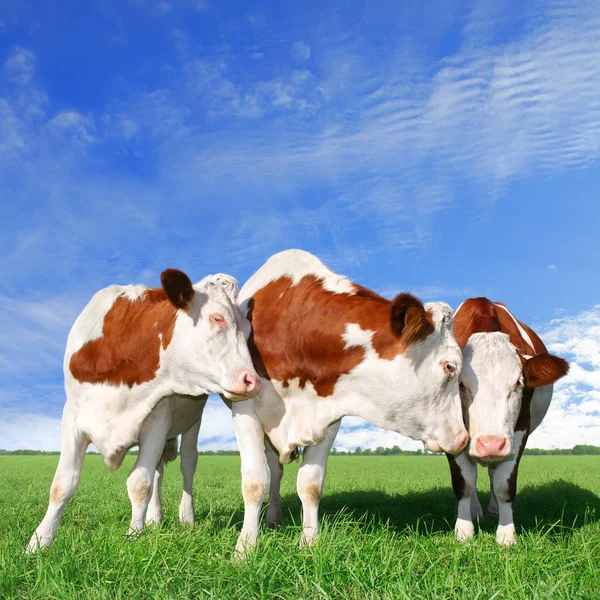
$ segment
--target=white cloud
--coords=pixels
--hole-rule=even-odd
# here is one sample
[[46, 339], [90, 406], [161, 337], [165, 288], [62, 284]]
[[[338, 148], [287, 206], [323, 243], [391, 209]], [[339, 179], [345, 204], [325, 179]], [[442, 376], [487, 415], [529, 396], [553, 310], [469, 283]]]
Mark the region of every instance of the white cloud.
[[311, 50], [309, 45], [302, 41], [298, 41], [293, 44], [293, 52], [296, 58], [300, 60], [305, 61], [309, 59], [311, 54]]
[[7, 419], [4, 415], [0, 418], [0, 449], [9, 450], [28, 449], [32, 450], [53, 451], [60, 450], [61, 432], [61, 420], [56, 418], [48, 417], [41, 414], [31, 414], [23, 413]]
[[573, 316], [552, 320], [546, 329], [539, 333], [550, 351], [570, 361], [570, 373], [556, 384], [553, 399], [547, 415], [539, 428], [532, 435], [528, 445], [532, 447], [552, 448], [557, 447], [568, 448], [578, 444], [600, 445], [600, 356], [600, 305], [596, 305], [592, 309]]
[[238, 449], [232, 422], [231, 410], [226, 406], [220, 398], [216, 396], [210, 396], [204, 410], [198, 444], [199, 449], [204, 450], [236, 450]]
[[342, 419], [342, 426], [334, 444], [337, 449], [344, 451], [355, 450], [356, 447], [376, 449], [378, 447], [390, 448], [396, 445], [405, 450], [423, 450], [423, 443], [406, 437], [394, 432], [381, 429], [369, 424], [361, 419], [353, 417]]
[[549, 271], [553, 271], [557, 270], [557, 266], [552, 264], [549, 264], [547, 267]]
[[75, 111], [65, 111], [58, 114], [47, 123], [46, 127], [49, 132], [54, 135], [60, 136], [69, 141], [72, 141], [82, 145], [90, 144], [94, 141], [94, 137], [91, 132], [93, 129], [93, 124], [91, 118], [83, 115]]
[[15, 48], [5, 62], [3, 68], [4, 74], [9, 82], [20, 86], [28, 84], [31, 82], [35, 74], [35, 55], [29, 50], [22, 48]]

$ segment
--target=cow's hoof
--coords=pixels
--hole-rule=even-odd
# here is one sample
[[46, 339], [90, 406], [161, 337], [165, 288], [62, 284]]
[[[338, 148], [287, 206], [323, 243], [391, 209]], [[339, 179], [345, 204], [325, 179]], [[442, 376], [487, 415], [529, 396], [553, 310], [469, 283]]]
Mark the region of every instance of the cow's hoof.
[[195, 521], [194, 514], [185, 513], [180, 515], [180, 523], [186, 525], [194, 525]]
[[465, 542], [473, 539], [475, 532], [474, 525], [472, 521], [463, 519], [457, 519], [455, 526], [455, 536], [457, 540], [461, 542]]
[[317, 528], [307, 528], [303, 530], [303, 532], [300, 541], [300, 546], [302, 547], [309, 546], [313, 546], [318, 542], [319, 532]]
[[257, 543], [257, 536], [249, 536], [242, 533], [239, 537], [236, 546], [234, 555], [234, 559], [238, 561], [244, 560], [249, 554], [253, 552], [256, 547]]
[[164, 517], [162, 512], [154, 512], [150, 513], [150, 510], [146, 517], [146, 525], [153, 527], [160, 525], [164, 521]]
[[517, 537], [515, 531], [514, 524], [503, 526], [499, 526], [497, 530], [496, 537], [496, 541], [499, 545], [506, 546], [513, 546], [517, 545]]
[[143, 527], [135, 526], [130, 526], [130, 527], [127, 533], [127, 537], [132, 540], [139, 538], [142, 535], [143, 531]]
[[38, 535], [37, 533], [34, 533], [25, 551], [26, 554], [31, 554], [35, 553], [44, 548], [50, 547], [53, 541], [53, 537], [47, 536], [46, 537]]
[[274, 529], [281, 526], [282, 522], [282, 514], [281, 509], [274, 508], [268, 507], [266, 515], [266, 525], [267, 529]]

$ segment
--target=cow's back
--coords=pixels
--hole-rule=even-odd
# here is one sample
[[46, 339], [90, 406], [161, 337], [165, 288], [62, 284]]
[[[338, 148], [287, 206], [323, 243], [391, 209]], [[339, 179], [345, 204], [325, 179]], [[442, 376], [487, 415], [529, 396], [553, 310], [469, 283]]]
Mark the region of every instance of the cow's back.
[[248, 305], [248, 300], [261, 289], [271, 282], [284, 277], [289, 278], [292, 284], [298, 284], [303, 277], [312, 276], [321, 282], [325, 290], [337, 293], [354, 293], [356, 288], [348, 278], [334, 273], [319, 259], [306, 251], [295, 249], [281, 251], [269, 258], [244, 285], [240, 291], [238, 300], [244, 314], [247, 315]]

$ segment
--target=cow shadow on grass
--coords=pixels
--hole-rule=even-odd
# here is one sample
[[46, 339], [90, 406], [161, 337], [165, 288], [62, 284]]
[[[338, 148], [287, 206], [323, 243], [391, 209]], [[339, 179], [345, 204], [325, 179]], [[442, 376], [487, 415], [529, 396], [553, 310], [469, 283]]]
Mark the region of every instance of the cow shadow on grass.
[[[425, 491], [394, 495], [381, 491], [360, 491], [325, 494], [320, 505], [320, 517], [329, 518], [344, 514], [350, 515], [351, 519], [384, 524], [400, 532], [412, 534], [428, 535], [432, 533], [453, 531], [456, 518], [456, 501], [451, 489], [439, 487]], [[519, 532], [529, 531], [544, 532], [551, 536], [567, 536], [580, 527], [600, 520], [600, 498], [591, 491], [564, 480], [557, 480], [547, 484], [525, 486], [518, 492], [514, 505], [515, 523]], [[297, 495], [289, 494], [282, 498], [284, 525], [301, 522], [301, 505]], [[497, 526], [497, 518], [487, 515], [490, 492], [479, 491], [478, 495], [486, 517], [478, 523], [480, 530], [493, 533]]]

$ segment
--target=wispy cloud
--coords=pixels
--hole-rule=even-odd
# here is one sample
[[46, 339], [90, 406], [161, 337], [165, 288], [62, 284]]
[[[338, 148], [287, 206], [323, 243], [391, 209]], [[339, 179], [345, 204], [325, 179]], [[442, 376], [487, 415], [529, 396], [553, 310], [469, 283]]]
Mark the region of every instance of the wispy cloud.
[[3, 67], [4, 73], [9, 82], [20, 86], [30, 83], [35, 73], [35, 55], [30, 51], [23, 48], [15, 48], [6, 60]]
[[302, 41], [298, 41], [293, 44], [293, 51], [295, 56], [300, 60], [305, 61], [310, 58], [311, 50], [309, 45]]

